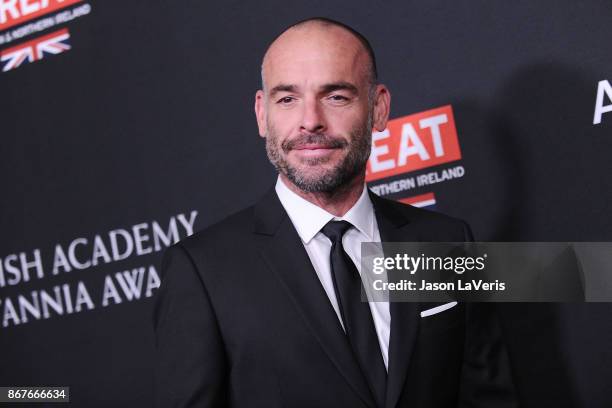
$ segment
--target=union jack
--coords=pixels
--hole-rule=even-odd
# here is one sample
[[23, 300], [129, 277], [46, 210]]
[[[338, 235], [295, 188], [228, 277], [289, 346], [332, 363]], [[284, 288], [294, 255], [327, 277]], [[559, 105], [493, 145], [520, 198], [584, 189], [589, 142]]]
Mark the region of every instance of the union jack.
[[431, 208], [429, 209], [435, 208], [436, 202], [434, 193], [427, 193], [425, 194], [419, 195], [411, 197], [399, 199], [398, 201], [417, 207], [423, 208], [424, 207]]
[[4, 63], [2, 70], [4, 72], [18, 68], [26, 61], [30, 63], [38, 61], [44, 58], [48, 55], [55, 55], [70, 50], [71, 46], [68, 42], [70, 35], [68, 29], [63, 29], [54, 32], [23, 43], [0, 52], [0, 62]]

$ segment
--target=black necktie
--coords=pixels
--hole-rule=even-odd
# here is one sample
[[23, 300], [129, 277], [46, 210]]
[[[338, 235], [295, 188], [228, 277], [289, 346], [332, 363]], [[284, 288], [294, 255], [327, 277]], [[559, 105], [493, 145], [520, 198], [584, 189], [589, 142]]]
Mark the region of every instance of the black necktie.
[[332, 243], [330, 255], [330, 260], [334, 287], [347, 337], [363, 373], [366, 377], [379, 408], [384, 406], [386, 390], [386, 379], [387, 375], [369, 304], [361, 301], [362, 284], [360, 275], [354, 263], [343, 249], [342, 238], [345, 232], [353, 226], [348, 221], [331, 221], [322, 228], [322, 233], [328, 237]]

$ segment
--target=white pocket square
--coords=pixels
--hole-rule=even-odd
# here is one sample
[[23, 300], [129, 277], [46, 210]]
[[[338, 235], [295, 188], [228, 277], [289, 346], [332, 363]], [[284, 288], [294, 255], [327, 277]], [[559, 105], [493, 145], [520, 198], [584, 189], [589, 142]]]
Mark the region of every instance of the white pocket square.
[[459, 304], [455, 301], [448, 303], [431, 308], [420, 312], [421, 317], [426, 317], [434, 315], [447, 310]]

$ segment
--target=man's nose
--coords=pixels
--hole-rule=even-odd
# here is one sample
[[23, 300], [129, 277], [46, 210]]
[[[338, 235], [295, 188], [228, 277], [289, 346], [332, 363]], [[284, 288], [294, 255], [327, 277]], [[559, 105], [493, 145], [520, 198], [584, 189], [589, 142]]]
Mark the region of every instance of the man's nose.
[[310, 133], [320, 132], [325, 129], [325, 118], [320, 105], [314, 97], [313, 99], [306, 99], [303, 106], [303, 113], [301, 126], [301, 130], [306, 131]]

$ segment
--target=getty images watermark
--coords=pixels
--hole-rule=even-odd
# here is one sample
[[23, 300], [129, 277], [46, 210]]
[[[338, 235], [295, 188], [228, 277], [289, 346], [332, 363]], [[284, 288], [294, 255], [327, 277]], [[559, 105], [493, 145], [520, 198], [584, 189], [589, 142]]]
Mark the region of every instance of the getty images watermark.
[[603, 242], [589, 243], [532, 242], [498, 243], [422, 243], [362, 243], [361, 273], [365, 291], [362, 300], [379, 301], [419, 302], [468, 301], [509, 302], [612, 302], [612, 275], [608, 271], [612, 263], [612, 243]]

